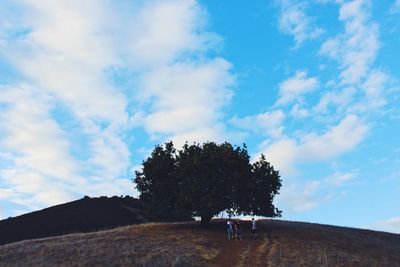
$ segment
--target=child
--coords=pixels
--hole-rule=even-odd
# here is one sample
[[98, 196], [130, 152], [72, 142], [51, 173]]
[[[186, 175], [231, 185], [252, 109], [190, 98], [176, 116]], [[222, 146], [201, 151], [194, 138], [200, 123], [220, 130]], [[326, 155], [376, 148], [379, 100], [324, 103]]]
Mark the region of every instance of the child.
[[241, 230], [242, 230], [241, 227], [240, 222], [238, 219], [235, 224], [235, 228], [236, 240], [240, 240], [242, 239]]
[[231, 239], [233, 239], [233, 228], [232, 221], [229, 219], [228, 218], [227, 225], [227, 229], [228, 237], [229, 241]]

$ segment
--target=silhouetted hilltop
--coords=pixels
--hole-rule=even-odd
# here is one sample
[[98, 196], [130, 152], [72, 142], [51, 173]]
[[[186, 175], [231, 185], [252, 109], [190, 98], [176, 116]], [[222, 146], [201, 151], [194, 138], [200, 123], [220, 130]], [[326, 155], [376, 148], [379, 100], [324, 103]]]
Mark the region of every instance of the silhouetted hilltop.
[[41, 210], [0, 221], [0, 245], [22, 240], [62, 235], [70, 233], [76, 233], [91, 232], [104, 229], [108, 229], [120, 226], [145, 222], [147, 221], [142, 214], [142, 206], [140, 200], [128, 196], [124, 197], [113, 197], [109, 198], [105, 197], [93, 198], [85, 197], [79, 200], [58, 205]]

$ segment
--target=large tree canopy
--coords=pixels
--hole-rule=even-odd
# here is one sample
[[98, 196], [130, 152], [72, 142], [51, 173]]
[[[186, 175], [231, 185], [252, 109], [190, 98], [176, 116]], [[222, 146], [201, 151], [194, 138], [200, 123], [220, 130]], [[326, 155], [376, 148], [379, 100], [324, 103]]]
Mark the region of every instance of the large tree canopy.
[[267, 216], [272, 217], [280, 216], [281, 212], [273, 204], [273, 198], [279, 191], [281, 184], [279, 173], [266, 160], [263, 154], [259, 160], [251, 165], [245, 144], [243, 147], [233, 146], [228, 143], [217, 144], [213, 142], [209, 142], [202, 144], [195, 143], [191, 145], [185, 144], [181, 150], [177, 151], [171, 141], [163, 146], [157, 145], [151, 155], [143, 164], [142, 171], [137, 171], [134, 181], [140, 194], [140, 199], [145, 203], [150, 217], [156, 220], [172, 220], [183, 219], [193, 216], [200, 216], [202, 223], [208, 223], [213, 216], [225, 210], [238, 214]]

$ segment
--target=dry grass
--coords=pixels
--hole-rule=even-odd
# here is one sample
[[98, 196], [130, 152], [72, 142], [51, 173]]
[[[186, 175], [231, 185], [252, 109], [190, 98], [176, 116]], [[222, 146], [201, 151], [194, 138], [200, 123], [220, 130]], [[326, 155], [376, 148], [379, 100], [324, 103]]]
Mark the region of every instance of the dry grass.
[[400, 235], [356, 229], [313, 224], [272, 221], [266, 221], [263, 226], [267, 233], [271, 244], [268, 259], [271, 266], [389, 266], [391, 267], [400, 266]]
[[114, 230], [85, 234], [76, 234], [59, 237], [28, 241], [24, 241], [0, 247], [0, 266], [204, 266], [204, 261], [215, 256], [216, 250], [204, 248], [207, 244], [201, 235], [194, 234], [191, 229], [181, 229], [178, 234], [174, 229], [176, 225], [142, 225], [118, 228]]
[[26, 241], [0, 246], [0, 266], [392, 266], [400, 266], [400, 235], [320, 225], [267, 220], [260, 224], [259, 236], [257, 240], [230, 241], [226, 240], [224, 221], [216, 221], [208, 229], [201, 228], [197, 223], [165, 224], [146, 224], [117, 228], [112, 230], [86, 234], [76, 234], [58, 237]]

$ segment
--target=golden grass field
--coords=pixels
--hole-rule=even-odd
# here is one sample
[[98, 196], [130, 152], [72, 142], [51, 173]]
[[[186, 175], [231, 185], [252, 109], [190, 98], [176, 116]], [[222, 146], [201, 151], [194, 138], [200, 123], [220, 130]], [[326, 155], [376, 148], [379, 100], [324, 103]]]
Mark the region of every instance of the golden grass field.
[[49, 238], [23, 241], [0, 246], [0, 266], [387, 266], [393, 267], [400, 266], [400, 235], [372, 231], [315, 224], [274, 220], [265, 220], [259, 223], [259, 230], [257, 239], [251, 239], [247, 230], [250, 224], [243, 222], [244, 240], [227, 240], [224, 220], [214, 220], [209, 227], [203, 228], [197, 222], [160, 224], [149, 223], [122, 227], [111, 230], [82, 234], [73, 234]]

